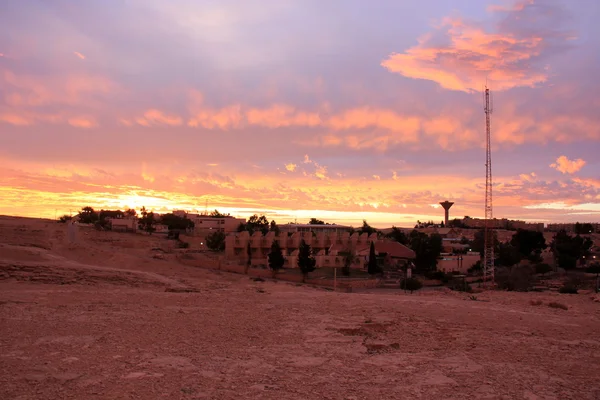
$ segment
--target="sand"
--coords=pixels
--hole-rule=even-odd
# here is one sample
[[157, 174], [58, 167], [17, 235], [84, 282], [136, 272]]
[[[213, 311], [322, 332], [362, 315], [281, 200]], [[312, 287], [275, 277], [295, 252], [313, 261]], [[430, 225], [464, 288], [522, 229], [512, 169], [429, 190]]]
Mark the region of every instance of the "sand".
[[[66, 243], [66, 226], [49, 221], [1, 217], [0, 222], [0, 399], [240, 399], [600, 399], [600, 304], [586, 295], [490, 292], [478, 294], [475, 300], [464, 294], [426, 291], [411, 295], [400, 292], [340, 293], [282, 282], [255, 282], [247, 277], [178, 264], [171, 242], [163, 238], [80, 229], [78, 245]], [[568, 305], [568, 310], [547, 307], [550, 301]], [[532, 300], [543, 302], [532, 306]]]

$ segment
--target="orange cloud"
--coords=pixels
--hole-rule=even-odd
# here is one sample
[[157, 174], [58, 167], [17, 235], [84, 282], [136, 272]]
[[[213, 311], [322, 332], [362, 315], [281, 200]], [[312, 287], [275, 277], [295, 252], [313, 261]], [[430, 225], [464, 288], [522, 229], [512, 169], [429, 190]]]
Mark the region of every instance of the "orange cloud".
[[[183, 122], [182, 118], [174, 115], [170, 115], [166, 114], [159, 110], [155, 109], [148, 109], [141, 117], [135, 118], [134, 122], [142, 126], [149, 127], [155, 125], [161, 125], [178, 126], [182, 124]], [[131, 121], [122, 118], [121, 123], [127, 126], [131, 126], [133, 125], [132, 121]]]
[[[498, 33], [489, 33], [473, 23], [464, 21], [458, 18], [444, 18], [437, 31], [423, 36], [418, 40], [418, 44], [402, 53], [393, 53], [380, 64], [389, 71], [409, 78], [430, 80], [447, 89], [467, 92], [480, 91], [486, 80], [490, 80], [492, 89], [499, 91], [523, 86], [530, 87], [547, 81], [549, 74], [547, 66], [542, 63], [537, 68], [535, 62], [553, 50], [550, 40], [555, 39], [568, 40], [572, 38], [565, 34], [549, 33], [556, 21], [545, 21], [539, 17], [539, 10], [534, 9], [533, 1], [523, 1], [510, 8], [501, 7], [491, 8], [491, 12], [500, 12], [508, 14], [505, 20], [498, 25]], [[548, 30], [540, 29], [536, 32], [530, 30], [524, 34], [519, 26], [536, 26], [532, 22], [534, 17], [536, 23], [548, 22]], [[515, 27], [515, 21], [521, 25]], [[551, 36], [548, 40], [544, 35]]]
[[14, 114], [4, 114], [0, 115], [0, 121], [9, 124], [17, 126], [26, 126], [30, 125], [34, 122], [22, 116]]
[[570, 160], [564, 155], [557, 158], [555, 163], [550, 164], [550, 168], [551, 167], [564, 174], [572, 174], [581, 170], [586, 163], [583, 159]]
[[212, 110], [208, 109], [196, 112], [194, 116], [188, 121], [188, 126], [193, 127], [203, 127], [207, 129], [212, 129], [216, 128], [223, 129], [236, 128], [240, 126], [243, 120], [243, 117], [240, 105], [232, 105], [216, 110]]
[[291, 171], [289, 172], [294, 172], [296, 170], [297, 166], [296, 164], [290, 163], [285, 165], [286, 170]]
[[98, 126], [98, 125], [95, 119], [91, 117], [74, 117], [68, 119], [68, 124], [74, 127], [83, 128], [90, 128]]
[[314, 113], [298, 112], [292, 107], [284, 105], [275, 105], [267, 109], [251, 109], [246, 112], [246, 119], [249, 124], [267, 126], [265, 127], [273, 128], [293, 126], [304, 126], [313, 127], [321, 124], [321, 119], [318, 113]]
[[61, 105], [80, 106], [84, 104], [89, 107], [98, 107], [102, 104], [92, 95], [114, 93], [119, 91], [118, 86], [108, 78], [102, 76], [85, 74], [50, 77], [38, 77], [21, 73], [17, 74], [6, 69], [0, 72], [0, 83], [5, 91], [6, 105], [14, 107], [38, 107], [50, 105]]
[[402, 133], [401, 137], [403, 141], [409, 142], [417, 140], [417, 136], [420, 125], [419, 119], [415, 117], [405, 117], [397, 114], [389, 110], [379, 110], [366, 107], [348, 110], [339, 115], [331, 117], [327, 125], [337, 130], [360, 129], [374, 127]]

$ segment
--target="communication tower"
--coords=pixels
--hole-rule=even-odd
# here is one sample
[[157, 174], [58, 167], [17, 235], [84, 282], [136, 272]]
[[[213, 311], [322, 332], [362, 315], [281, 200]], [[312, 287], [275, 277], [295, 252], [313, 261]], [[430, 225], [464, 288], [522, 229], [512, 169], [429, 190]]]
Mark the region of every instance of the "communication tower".
[[484, 95], [484, 109], [486, 117], [486, 164], [485, 209], [484, 240], [483, 283], [485, 287], [494, 283], [494, 229], [492, 191], [492, 173], [491, 150], [491, 115], [493, 111], [493, 106], [489, 89], [486, 84]]

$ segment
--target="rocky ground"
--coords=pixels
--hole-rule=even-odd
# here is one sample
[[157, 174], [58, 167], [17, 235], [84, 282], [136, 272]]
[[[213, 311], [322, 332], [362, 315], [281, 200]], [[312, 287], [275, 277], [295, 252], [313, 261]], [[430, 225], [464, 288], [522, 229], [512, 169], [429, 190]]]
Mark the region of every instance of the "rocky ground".
[[[402, 293], [339, 293], [281, 282], [256, 282], [245, 276], [216, 272], [178, 264], [164, 238], [81, 230], [78, 245], [65, 243], [65, 226], [46, 221], [4, 218], [0, 219], [0, 399], [157, 399], [240, 399], [600, 399], [600, 303], [592, 301], [589, 295], [574, 295], [486, 292], [472, 298], [463, 294], [429, 291], [409, 295]], [[549, 307], [554, 302], [568, 309]]]

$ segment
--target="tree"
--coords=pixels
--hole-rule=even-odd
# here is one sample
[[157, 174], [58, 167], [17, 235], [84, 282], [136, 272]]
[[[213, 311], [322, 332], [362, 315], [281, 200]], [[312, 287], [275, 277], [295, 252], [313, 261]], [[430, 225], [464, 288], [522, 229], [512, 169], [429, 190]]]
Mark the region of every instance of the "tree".
[[213, 218], [221, 218], [230, 217], [230, 214], [224, 214], [220, 212], [216, 209], [210, 213], [209, 216]]
[[462, 219], [461, 219], [456, 218], [449, 221], [446, 227], [457, 228], [466, 228], [468, 227], [464, 224]]
[[596, 274], [596, 284], [595, 291], [598, 293], [600, 290], [600, 262], [596, 262], [589, 266], [586, 272]]
[[137, 211], [134, 209], [128, 209], [123, 213], [128, 217], [136, 217], [137, 215]]
[[98, 214], [92, 207], [87, 206], [82, 208], [80, 212], [78, 214], [78, 218], [80, 223], [89, 224], [93, 224], [97, 221], [99, 217]]
[[223, 252], [225, 249], [225, 245], [226, 237], [225, 233], [221, 232], [214, 232], [206, 236], [205, 241], [206, 241], [206, 245], [211, 251], [218, 252]]
[[252, 251], [251, 247], [250, 242], [248, 242], [246, 250], [247, 256], [247, 261], [244, 273], [247, 274], [250, 267], [251, 267], [252, 263]]
[[499, 243], [498, 247], [498, 251], [496, 253], [497, 257], [495, 261], [496, 265], [501, 266], [507, 267], [511, 267], [521, 261], [521, 255], [516, 247], [509, 243]]
[[440, 235], [435, 233], [430, 236], [414, 229], [409, 236], [409, 247], [416, 253], [415, 266], [418, 270], [427, 271], [434, 270], [437, 264], [437, 259], [442, 251], [442, 239]]
[[413, 291], [418, 290], [422, 288], [422, 284], [418, 279], [414, 278], [408, 278], [402, 280], [400, 286], [401, 289], [405, 290], [409, 290], [412, 295]]
[[308, 224], [315, 225], [324, 225], [325, 223], [325, 222], [316, 218], [311, 218]]
[[274, 240], [272, 243], [270, 252], [268, 255], [268, 263], [269, 267], [273, 272], [273, 278], [275, 278], [276, 273], [283, 268], [285, 261], [281, 248], [278, 241]]
[[355, 253], [353, 249], [349, 248], [348, 248], [342, 252], [339, 253], [341, 254], [343, 258], [343, 262], [342, 273], [344, 276], [350, 276], [351, 270], [351, 266], [357, 262], [358, 258]]
[[[479, 252], [482, 257], [484, 256], [485, 244], [485, 229], [480, 229], [475, 232], [473, 240], [471, 244], [472, 251]], [[494, 245], [494, 252], [497, 253], [499, 248], [499, 242], [497, 236], [497, 232], [492, 230], [492, 234]]]
[[303, 282], [305, 282], [307, 275], [311, 272], [315, 270], [316, 260], [312, 255], [310, 246], [302, 239], [299, 247], [298, 260], [298, 265], [303, 275]]
[[561, 268], [568, 270], [575, 268], [579, 259], [588, 255], [593, 244], [593, 243], [589, 237], [584, 238], [579, 235], [573, 236], [569, 235], [565, 230], [560, 230], [554, 237], [551, 247], [558, 265]]
[[144, 206], [143, 208], [142, 206], [141, 213], [141, 217], [138, 221], [139, 227], [150, 234], [156, 230], [155, 227], [155, 223], [156, 223], [153, 212], [147, 212], [147, 211]]
[[374, 228], [369, 225], [366, 220], [363, 220], [363, 224], [360, 231], [362, 233], [366, 233], [369, 235], [370, 235], [377, 232], [377, 229]]
[[270, 228], [269, 229], [270, 231], [275, 233], [276, 236], [279, 236], [280, 232], [280, 230], [278, 226], [275, 221], [276, 220], [272, 220], [270, 224]]
[[185, 217], [181, 217], [172, 213], [168, 213], [161, 216], [160, 218], [160, 222], [168, 227], [169, 231], [177, 230], [180, 231], [185, 231], [189, 229], [193, 229], [195, 225], [193, 221]]
[[393, 225], [392, 230], [392, 231], [387, 234], [386, 233], [386, 238], [388, 238], [396, 241], [404, 245], [406, 245], [409, 243], [409, 239], [407, 235], [400, 229], [394, 226]]
[[542, 232], [520, 229], [512, 236], [511, 245], [515, 247], [521, 255], [531, 261], [541, 261], [541, 253], [547, 246]]
[[246, 224], [241, 224], [238, 227], [238, 232], [248, 231], [250, 235], [253, 235], [255, 231], [260, 231], [265, 235], [269, 230], [270, 225], [265, 215], [261, 215], [260, 218], [257, 214], [253, 214], [248, 220]]
[[378, 264], [375, 250], [375, 246], [373, 241], [371, 241], [370, 248], [368, 264], [368, 273], [372, 275], [379, 273], [381, 271]]

